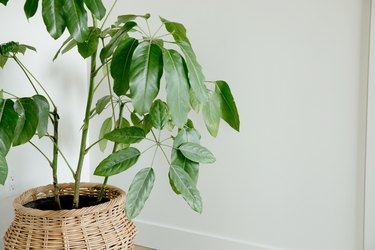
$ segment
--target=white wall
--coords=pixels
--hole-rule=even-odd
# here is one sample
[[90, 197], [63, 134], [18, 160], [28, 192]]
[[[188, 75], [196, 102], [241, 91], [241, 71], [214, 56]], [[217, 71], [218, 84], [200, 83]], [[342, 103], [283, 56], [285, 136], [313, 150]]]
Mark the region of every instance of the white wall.
[[[7, 8], [0, 4], [0, 44], [13, 40], [29, 44], [37, 48], [38, 53], [28, 52], [20, 58], [40, 80], [55, 99], [61, 118], [60, 122], [61, 146], [67, 157], [74, 165], [78, 156], [80, 130], [84, 109], [87, 78], [86, 64], [76, 53], [69, 53], [52, 63], [52, 58], [62, 41], [56, 42], [50, 37], [44, 27], [39, 14], [28, 22], [23, 12], [24, 1], [9, 1]], [[5, 186], [0, 186], [0, 236], [4, 235], [5, 231], [13, 217], [12, 201], [15, 196], [32, 187], [48, 184], [52, 182], [51, 168], [30, 144], [11, 149], [8, 157], [9, 175], [14, 176], [15, 191], [9, 192], [8, 187], [9, 179]], [[9, 61], [4, 70], [0, 70], [0, 88], [12, 92], [20, 96], [30, 96], [34, 94], [25, 77], [15, 63]], [[60, 158], [60, 168], [59, 172], [60, 182], [72, 181], [71, 175]], [[47, 138], [39, 141], [36, 137], [33, 141], [48, 151], [51, 157], [51, 144]], [[88, 181], [88, 171], [85, 169], [84, 179]], [[1, 236], [0, 243], [1, 249], [3, 245]]]
[[[167, 177], [167, 164], [161, 157], [157, 158], [157, 183], [143, 212], [139, 217], [139, 242], [163, 250], [220, 249], [357, 250], [362, 248], [363, 175], [364, 163], [365, 111], [369, 0], [316, 0], [312, 1], [290, 0], [260, 0], [204, 1], [161, 0], [155, 1], [140, 0], [136, 1], [120, 1], [115, 14], [153, 12], [155, 20], [158, 15], [184, 23], [208, 79], [227, 79], [230, 83], [241, 114], [242, 128], [239, 135], [223, 124], [217, 139], [213, 140], [205, 133], [203, 141], [218, 157], [214, 166], [202, 166], [199, 187], [204, 200], [204, 215], [197, 215], [190, 210], [181, 198], [175, 196], [169, 188]], [[149, 166], [150, 159], [144, 159], [137, 167], [120, 176], [111, 178], [111, 182], [126, 189], [138, 168]], [[93, 164], [101, 159], [96, 152], [91, 157]]]

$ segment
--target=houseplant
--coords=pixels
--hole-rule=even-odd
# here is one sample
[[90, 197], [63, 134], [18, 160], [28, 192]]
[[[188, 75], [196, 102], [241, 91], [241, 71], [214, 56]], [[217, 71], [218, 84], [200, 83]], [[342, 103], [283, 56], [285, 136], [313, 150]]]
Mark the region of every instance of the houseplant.
[[[183, 25], [160, 17], [161, 25], [158, 30], [151, 32], [148, 25], [149, 14], [141, 15], [123, 15], [118, 17], [116, 22], [106, 28], [105, 24], [108, 16], [101, 0], [67, 0], [61, 1], [43, 0], [41, 4], [43, 20], [49, 33], [56, 39], [62, 36], [66, 27], [70, 35], [63, 43], [55, 57], [76, 47], [83, 58], [90, 58], [90, 81], [88, 90], [78, 163], [75, 169], [67, 162], [59, 145], [59, 116], [57, 106], [48, 92], [21, 61], [19, 55], [35, 48], [15, 42], [10, 42], [0, 45], [0, 67], [12, 61], [19, 65], [35, 91], [34, 96], [18, 98], [16, 94], [2, 90], [6, 98], [0, 98], [0, 183], [4, 184], [7, 174], [6, 156], [11, 147], [30, 143], [44, 156], [52, 169], [52, 187], [32, 190], [36, 193], [43, 193], [42, 198], [48, 199], [53, 196], [52, 202], [42, 214], [43, 218], [50, 214], [50, 210], [58, 210], [59, 218], [78, 210], [94, 206], [104, 207], [113, 196], [124, 198], [122, 192], [106, 184], [110, 176], [121, 173], [136, 164], [139, 157], [149, 150], [154, 149], [153, 159], [159, 150], [170, 166], [169, 181], [174, 192], [183, 197], [191, 208], [198, 212], [202, 212], [202, 200], [196, 187], [199, 170], [199, 163], [213, 163], [215, 159], [211, 152], [200, 144], [200, 135], [189, 118], [189, 111], [201, 112], [208, 131], [213, 136], [217, 135], [221, 118], [238, 131], [240, 123], [237, 109], [228, 85], [225, 81], [206, 81]], [[132, 220], [139, 214], [151, 192], [155, 179], [153, 161], [150, 167], [141, 169], [136, 175], [130, 186], [126, 199], [125, 206], [127, 217]], [[99, 163], [94, 174], [104, 178], [102, 185], [81, 184], [81, 171], [86, 154], [97, 144], [103, 151], [109, 141], [113, 143], [112, 153]], [[111, 109], [111, 117], [104, 119], [98, 140], [90, 145], [86, 142], [91, 119], [100, 119], [105, 108]], [[57, 176], [59, 154], [64, 159], [72, 174], [74, 184], [60, 185]], [[32, 140], [36, 136], [50, 138], [53, 149], [52, 159], [42, 152]], [[29, 19], [36, 14], [39, 4], [37, 0], [27, 0], [24, 7], [25, 14]], [[101, 97], [94, 94], [101, 83], [110, 85], [108, 94]], [[82, 190], [91, 190], [90, 196], [94, 196], [92, 201], [83, 204]], [[163, 86], [162, 76], [165, 76], [166, 101], [157, 98], [160, 90]], [[142, 152], [136, 148], [137, 143], [148, 141], [153, 144]], [[33, 199], [22, 196], [19, 209], [30, 211], [22, 206]], [[165, 138], [160, 136], [162, 130], [169, 131], [170, 135]], [[118, 247], [104, 242], [105, 248], [110, 249]], [[87, 12], [91, 15], [91, 26], [88, 25]], [[51, 244], [45, 242], [45, 237], [41, 236], [42, 240], [40, 244]], [[6, 244], [13, 241], [6, 236]], [[0, 0], [5, 6], [9, 0]], [[158, 33], [164, 29], [165, 33]], [[171, 155], [167, 156], [168, 149]]]

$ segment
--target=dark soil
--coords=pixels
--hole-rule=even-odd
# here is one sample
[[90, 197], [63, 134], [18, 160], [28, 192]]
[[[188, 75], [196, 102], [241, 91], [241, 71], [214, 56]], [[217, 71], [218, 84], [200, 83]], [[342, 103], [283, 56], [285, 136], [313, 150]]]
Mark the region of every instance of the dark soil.
[[[38, 209], [41, 210], [59, 210], [57, 205], [55, 202], [54, 197], [49, 197], [51, 198], [47, 198], [41, 199], [24, 204], [25, 207]], [[79, 208], [88, 207], [93, 206], [98, 204], [97, 201], [97, 197], [95, 196], [80, 196], [79, 203]], [[73, 201], [73, 197], [72, 195], [68, 195], [66, 196], [60, 196], [60, 200], [62, 208], [62, 209], [67, 210], [73, 209], [72, 208]], [[107, 198], [103, 198], [99, 204], [109, 201], [109, 199]]]

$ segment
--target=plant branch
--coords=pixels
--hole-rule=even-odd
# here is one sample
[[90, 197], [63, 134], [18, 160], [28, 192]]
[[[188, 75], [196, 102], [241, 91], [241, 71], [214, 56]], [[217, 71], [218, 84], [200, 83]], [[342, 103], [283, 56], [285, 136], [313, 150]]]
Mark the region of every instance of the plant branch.
[[59, 194], [59, 189], [57, 173], [58, 150], [58, 140], [59, 136], [58, 132], [59, 118], [56, 108], [53, 113], [53, 124], [54, 128], [53, 145], [53, 160], [51, 166], [52, 166], [53, 176], [53, 180], [54, 192], [55, 202], [60, 210], [61, 210], [61, 204]]
[[117, 3], [118, 0], [115, 0], [106, 16], [105, 19], [104, 19], [102, 24], [100, 28], [102, 30], [107, 20], [114, 8]]
[[44, 154], [42, 150], [31, 141], [29, 141], [30, 144], [41, 153], [43, 157], [47, 160], [50, 166], [52, 167], [52, 161]]
[[15, 55], [13, 56], [15, 57], [13, 57], [15, 61], [19, 66], [24, 73], [30, 83], [32, 87], [36, 93], [37, 94], [39, 95], [39, 93], [31, 79], [28, 74], [24, 67], [23, 67], [21, 62], [19, 61]]

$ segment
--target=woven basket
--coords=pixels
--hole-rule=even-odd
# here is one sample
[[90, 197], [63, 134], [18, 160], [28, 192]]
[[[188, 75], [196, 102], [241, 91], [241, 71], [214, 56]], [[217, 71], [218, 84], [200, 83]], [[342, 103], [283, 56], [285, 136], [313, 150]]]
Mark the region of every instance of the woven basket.
[[[14, 200], [15, 218], [4, 237], [4, 249], [34, 250], [49, 249], [73, 249], [77, 250], [92, 249], [117, 249], [134, 250], [134, 240], [136, 232], [134, 224], [127, 219], [125, 213], [124, 208], [125, 192], [118, 188], [111, 186], [107, 186], [105, 195], [110, 201], [94, 206], [78, 209], [54, 211], [50, 210], [46, 211], [24, 207], [23, 205], [29, 202], [48, 197], [53, 197], [53, 186], [49, 185], [32, 189], [25, 192]], [[100, 184], [86, 183], [82, 183], [80, 190], [81, 195], [97, 196], [100, 190]], [[60, 184], [60, 195], [73, 195], [73, 188], [74, 184]]]

